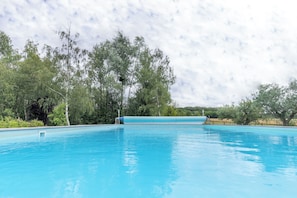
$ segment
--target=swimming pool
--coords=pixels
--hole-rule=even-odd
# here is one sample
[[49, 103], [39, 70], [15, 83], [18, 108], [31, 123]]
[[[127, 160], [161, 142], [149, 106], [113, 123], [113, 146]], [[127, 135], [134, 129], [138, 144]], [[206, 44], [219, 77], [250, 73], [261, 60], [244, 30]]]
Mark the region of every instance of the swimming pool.
[[[297, 128], [270, 127], [207, 126], [203, 125], [184, 125], [114, 125], [83, 127], [47, 129], [45, 134], [40, 137], [39, 129], [25, 136], [7, 137], [0, 138], [0, 197], [131, 197], [264, 197], [295, 197], [297, 192]], [[10, 133], [20, 133], [15, 130]]]

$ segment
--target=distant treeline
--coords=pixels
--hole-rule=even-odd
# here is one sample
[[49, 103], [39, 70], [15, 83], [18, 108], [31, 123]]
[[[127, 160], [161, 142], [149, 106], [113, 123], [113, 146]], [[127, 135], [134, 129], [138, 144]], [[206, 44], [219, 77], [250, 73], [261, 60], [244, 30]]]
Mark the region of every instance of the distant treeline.
[[176, 108], [178, 116], [206, 116], [210, 118], [218, 118], [218, 112], [219, 108], [211, 107], [179, 107], [180, 108]]

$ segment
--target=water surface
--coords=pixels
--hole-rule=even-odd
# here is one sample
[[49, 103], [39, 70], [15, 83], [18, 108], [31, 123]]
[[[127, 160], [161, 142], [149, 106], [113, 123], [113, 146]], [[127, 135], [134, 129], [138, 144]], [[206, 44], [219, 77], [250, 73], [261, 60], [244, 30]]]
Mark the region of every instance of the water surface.
[[61, 132], [52, 133], [48, 130], [45, 137], [34, 135], [0, 140], [0, 197], [151, 197], [265, 197], [295, 197], [297, 190], [297, 130], [293, 128], [271, 127], [236, 127], [188, 125], [122, 125], [118, 127], [95, 127], [81, 128], [72, 132], [60, 130]]

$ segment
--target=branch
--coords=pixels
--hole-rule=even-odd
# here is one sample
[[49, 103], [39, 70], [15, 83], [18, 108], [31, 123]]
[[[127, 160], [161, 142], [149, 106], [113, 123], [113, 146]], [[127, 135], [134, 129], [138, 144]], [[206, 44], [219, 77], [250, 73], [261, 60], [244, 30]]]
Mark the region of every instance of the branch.
[[66, 99], [64, 95], [61, 93], [46, 85], [45, 86], [47, 87], [52, 91], [60, 95], [60, 97], [61, 95], [63, 99]]

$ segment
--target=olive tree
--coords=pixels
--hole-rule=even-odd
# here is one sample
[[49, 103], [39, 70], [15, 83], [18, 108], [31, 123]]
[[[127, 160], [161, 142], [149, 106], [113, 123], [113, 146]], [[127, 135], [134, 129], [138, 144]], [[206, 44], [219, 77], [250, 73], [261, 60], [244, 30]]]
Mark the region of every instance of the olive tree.
[[254, 121], [256, 121], [259, 117], [260, 119], [260, 110], [257, 105], [253, 100], [249, 99], [245, 99], [240, 102], [238, 107], [236, 109], [236, 113], [234, 119], [233, 117], [234, 122], [238, 124], [247, 125]]
[[255, 101], [263, 108], [264, 113], [269, 114], [281, 120], [284, 126], [289, 126], [290, 122], [294, 117], [297, 113], [297, 107], [296, 103], [297, 99], [297, 81], [295, 80], [294, 80], [290, 82], [288, 86], [281, 86], [277, 84], [268, 84], [260, 85], [256, 94], [254, 94]]
[[254, 121], [256, 121], [259, 117], [260, 119], [260, 110], [256, 103], [252, 100], [247, 98], [248, 99], [243, 99], [236, 107], [234, 104], [230, 105], [225, 105], [225, 106], [218, 109], [218, 116], [220, 119], [224, 119], [225, 118], [230, 119], [236, 123], [236, 124], [247, 125]]

